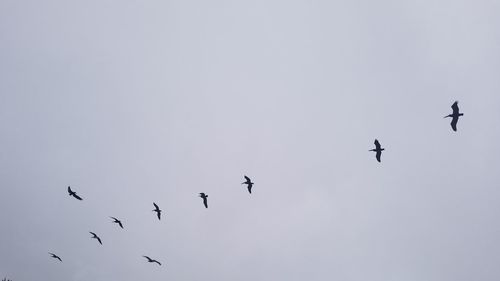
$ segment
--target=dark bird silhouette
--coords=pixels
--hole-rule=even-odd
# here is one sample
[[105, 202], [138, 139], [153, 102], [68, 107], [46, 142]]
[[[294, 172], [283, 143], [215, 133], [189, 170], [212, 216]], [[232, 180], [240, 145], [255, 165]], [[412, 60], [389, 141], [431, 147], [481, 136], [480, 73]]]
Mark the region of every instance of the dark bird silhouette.
[[57, 259], [61, 262], [62, 262], [62, 259], [58, 256], [55, 254], [49, 252], [49, 253], [53, 259], [54, 258]]
[[251, 182], [250, 178], [245, 175], [244, 178], [247, 180], [241, 184], [247, 184], [247, 187], [250, 194], [251, 194], [251, 190], [254, 183], [252, 182]]
[[151, 258], [147, 256], [142, 256], [147, 259], [149, 263], [156, 263], [161, 266], [161, 263], [156, 260], [152, 259]]
[[160, 221], [161, 219], [161, 212], [162, 212], [159, 208], [157, 204], [153, 202], [153, 204], [155, 208], [154, 210], [151, 210], [157, 213], [157, 216]]
[[451, 107], [453, 111], [453, 113], [446, 116], [443, 118], [452, 117], [451, 126], [453, 130], [453, 131], [457, 131], [457, 127], [456, 127], [459, 117], [464, 115], [464, 114], [459, 112], [458, 101], [455, 101]]
[[381, 162], [380, 158], [381, 156], [381, 152], [386, 149], [382, 148], [381, 147], [381, 146], [378, 140], [376, 138], [374, 142], [375, 146], [375, 149], [372, 149], [368, 151], [372, 151], [376, 152], [376, 158], [378, 162]]
[[91, 232], [89, 233], [93, 235], [92, 239], [93, 238], [97, 239], [100, 244], [102, 245], [102, 241], [101, 240], [95, 233]]
[[207, 197], [209, 196], [204, 193], [199, 193], [199, 198], [200, 196], [203, 200], [203, 203], [206, 209], [207, 207], [208, 209]]
[[114, 217], [109, 217], [113, 219], [113, 223], [117, 223], [123, 230], [123, 226], [121, 221]]
[[73, 196], [75, 198], [79, 200], [83, 200], [81, 197], [76, 194], [76, 192], [72, 191], [70, 187], [71, 186], [68, 186], [68, 190], [69, 196]]

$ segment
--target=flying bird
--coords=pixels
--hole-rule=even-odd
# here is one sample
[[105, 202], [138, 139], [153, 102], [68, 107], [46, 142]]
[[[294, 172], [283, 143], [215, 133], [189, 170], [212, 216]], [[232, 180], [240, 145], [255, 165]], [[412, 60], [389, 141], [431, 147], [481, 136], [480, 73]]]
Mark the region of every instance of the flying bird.
[[156, 260], [152, 259], [151, 258], [147, 256], [142, 256], [147, 259], [149, 263], [156, 263], [161, 266], [161, 263]]
[[204, 193], [199, 193], [199, 198], [200, 196], [203, 200], [203, 203], [206, 209], [207, 207], [208, 209], [207, 197], [209, 196]]
[[376, 138], [374, 142], [375, 146], [375, 149], [372, 149], [368, 151], [372, 151], [376, 152], [376, 158], [378, 162], [381, 162], [380, 158], [381, 156], [381, 152], [386, 149], [382, 148], [381, 147], [381, 146], [378, 140]]
[[61, 262], [62, 262], [62, 259], [58, 256], [55, 254], [49, 252], [49, 253], [53, 259], [54, 258], [57, 259]]
[[73, 196], [75, 198], [79, 200], [83, 200], [81, 197], [76, 194], [76, 192], [72, 191], [70, 187], [71, 186], [68, 186], [68, 190], [69, 196]]
[[161, 212], [162, 212], [159, 208], [157, 204], [153, 202], [153, 204], [155, 208], [154, 210], [151, 210], [157, 213], [157, 216], [160, 221], [161, 219]]
[[251, 182], [250, 178], [245, 175], [244, 178], [247, 180], [241, 184], [247, 184], [247, 187], [250, 194], [251, 194], [251, 190], [254, 183], [252, 182]]
[[451, 126], [453, 130], [453, 131], [457, 131], [457, 127], [456, 127], [459, 117], [464, 115], [464, 114], [459, 112], [458, 101], [455, 101], [451, 107], [453, 111], [453, 113], [446, 116], [443, 118], [452, 117]]
[[97, 239], [100, 244], [102, 245], [102, 241], [101, 240], [95, 233], [91, 232], [89, 233], [93, 235], [92, 239], [93, 238]]
[[113, 219], [113, 223], [117, 223], [123, 230], [123, 226], [121, 221], [114, 217], [109, 217]]

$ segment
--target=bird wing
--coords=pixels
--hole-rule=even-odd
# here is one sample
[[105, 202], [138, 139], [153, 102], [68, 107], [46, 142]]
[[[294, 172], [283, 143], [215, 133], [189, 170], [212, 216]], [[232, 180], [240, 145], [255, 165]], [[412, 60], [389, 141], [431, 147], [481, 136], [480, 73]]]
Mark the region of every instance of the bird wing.
[[251, 194], [252, 184], [248, 184], [247, 188], [250, 194]]
[[75, 193], [73, 193], [72, 196], [79, 200], [84, 200], [82, 198]]
[[98, 236], [94, 233], [92, 232], [88, 232], [94, 236], [93, 238]]
[[152, 260], [147, 256], [142, 256], [145, 258], [149, 261]]
[[161, 263], [156, 260], [153, 260], [153, 262], [154, 262], [161, 266]]
[[453, 111], [453, 114], [457, 114], [459, 113], [458, 102], [459, 101], [455, 101], [451, 107]]
[[100, 238], [98, 237], [96, 237], [96, 238], [101, 245], [102, 245], [102, 242]]
[[245, 175], [244, 174], [244, 178], [245, 178], [247, 182], [251, 182], [250, 178]]
[[157, 212], [157, 216], [160, 221], [161, 219], [161, 213], [159, 212]]
[[203, 198], [203, 201], [205, 208], [208, 208], [207, 198]]
[[117, 222], [122, 229], [123, 227], [122, 222], [120, 221]]
[[380, 162], [382, 161], [380, 159], [381, 155], [381, 151], [377, 151], [376, 156], [377, 161]]
[[117, 222], [118, 220], [118, 219], [114, 217], [109, 217], [111, 218], [115, 221], [113, 222]]
[[153, 202], [153, 204], [155, 207], [155, 209], [159, 210], [159, 208], [157, 204]]
[[451, 122], [451, 126], [454, 131], [457, 131], [457, 127], [456, 126], [458, 121], [458, 117], [453, 117]]
[[72, 191], [70, 187], [69, 185], [68, 187], [68, 193], [70, 193], [71, 195]]
[[376, 147], [376, 149], [380, 149], [381, 146], [378, 140], [376, 138], [374, 142], [374, 143]]

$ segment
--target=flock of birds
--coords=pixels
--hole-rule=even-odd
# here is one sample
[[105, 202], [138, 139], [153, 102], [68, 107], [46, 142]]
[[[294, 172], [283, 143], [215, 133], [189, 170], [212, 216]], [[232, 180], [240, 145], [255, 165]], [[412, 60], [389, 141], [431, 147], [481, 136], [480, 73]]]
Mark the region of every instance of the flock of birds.
[[[452, 118], [451, 124], [450, 124], [453, 130], [453, 131], [457, 131], [457, 124], [460, 116], [463, 116], [464, 114], [459, 112], [458, 101], [456, 101], [452, 104], [451, 109], [452, 107], [452, 113], [444, 117], [444, 118], [448, 118], [448, 117]], [[382, 147], [377, 139], [375, 139], [374, 144], [375, 144], [375, 148], [368, 151], [371, 151], [376, 152], [376, 158], [378, 162], [381, 162], [381, 157], [382, 151], [386, 150]]]
[[[80, 196], [68, 186], [67, 191], [69, 196], [81, 201], [84, 199]], [[248, 192], [251, 194], [252, 187], [254, 183], [253, 183], [249, 177], [245, 175], [245, 182], [241, 183], [247, 185]], [[154, 202], [153, 203], [154, 208], [152, 211], [156, 213], [158, 220], [161, 220], [161, 213], [162, 211], [158, 205]], [[199, 193], [199, 197], [203, 198], [203, 204], [205, 208], [208, 208], [208, 195], [202, 192], [203, 193]], [[155, 263], [161, 266], [162, 264], [157, 260], [145, 255], [142, 256], [150, 263]], [[119, 227], [123, 229], [123, 225], [122, 221], [115, 217], [109, 217], [113, 220], [112, 223], [116, 223]], [[102, 245], [102, 241], [100, 237], [95, 233], [90, 231], [89, 233], [92, 235], [91, 239], [96, 239], [98, 243]], [[62, 263], [62, 258], [55, 253], [49, 252], [49, 255], [53, 258], [58, 260]]]
[[[451, 107], [453, 112], [443, 118], [452, 118], [451, 125], [453, 131], [457, 131], [457, 124], [459, 117], [465, 115], [459, 112], [458, 102], [456, 100]], [[375, 156], [377, 161], [381, 163], [381, 154], [385, 149], [381, 147], [380, 142], [376, 138], [374, 143], [376, 148], [369, 150], [370, 151], [376, 152]], [[251, 195], [252, 189], [254, 184], [249, 177], [245, 175], [245, 182], [241, 183], [247, 186], [248, 191]], [[83, 200], [69, 185], [67, 190], [70, 196], [78, 200]], [[161, 213], [162, 211], [157, 204], [153, 202], [154, 209], [152, 211], [156, 213], [158, 220], [161, 220]], [[208, 208], [208, 195], [202, 192], [198, 194], [203, 200], [203, 204], [205, 208]], [[92, 239], [96, 239], [98, 243], [102, 245], [102, 241], [100, 237], [94, 232], [90, 232]], [[117, 224], [120, 228], [124, 228], [121, 220], [114, 217], [109, 217], [113, 220], [112, 222]], [[145, 255], [143, 257], [150, 263], [155, 263], [161, 266], [160, 262]], [[51, 257], [58, 260], [62, 263], [62, 258], [53, 253], [49, 252]]]

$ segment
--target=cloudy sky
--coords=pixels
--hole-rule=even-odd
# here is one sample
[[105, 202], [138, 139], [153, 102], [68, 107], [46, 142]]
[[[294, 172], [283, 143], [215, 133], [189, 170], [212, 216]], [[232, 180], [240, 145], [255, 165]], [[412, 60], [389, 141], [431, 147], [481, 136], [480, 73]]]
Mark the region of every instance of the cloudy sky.
[[[39, 1], [5, 0], [0, 2], [0, 276], [18, 281], [39, 280], [67, 281], [150, 280], [227, 280], [460, 281], [500, 279], [500, 141], [500, 2], [493, 0], [406, 0], [304, 1], [295, 0], [215, 1], [186, 0], [178, 1]], [[456, 99], [464, 115], [454, 133], [445, 117]], [[376, 137], [386, 149], [379, 164], [371, 150]], [[256, 183], [250, 196], [241, 183], [246, 173]], [[81, 202], [69, 197], [65, 189], [70, 185], [85, 199]], [[162, 222], [151, 212], [153, 200], [164, 210]], [[108, 216], [116, 216], [124, 222], [124, 231], [112, 223]], [[198, 192], [209, 194], [209, 209], [204, 208]], [[142, 254], [158, 259], [164, 265], [147, 264]], [[101, 247], [88, 232], [97, 232], [104, 242]], [[49, 257], [48, 251], [60, 254], [63, 264]]]

